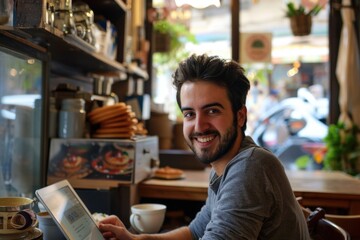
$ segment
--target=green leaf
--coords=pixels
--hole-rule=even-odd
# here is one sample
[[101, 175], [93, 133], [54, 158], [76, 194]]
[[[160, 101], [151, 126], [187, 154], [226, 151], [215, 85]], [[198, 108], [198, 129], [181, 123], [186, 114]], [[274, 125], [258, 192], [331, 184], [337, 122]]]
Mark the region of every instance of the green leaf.
[[337, 122], [339, 123], [328, 125], [328, 132], [324, 140], [327, 150], [324, 160], [324, 168], [332, 170], [341, 170], [352, 174], [356, 174], [356, 167], [357, 163], [360, 159], [360, 147], [357, 138], [358, 131], [358, 127], [355, 125], [348, 127], [342, 122]]
[[295, 16], [297, 11], [293, 2], [289, 2], [288, 4], [287, 2], [287, 16], [290, 17]]
[[307, 166], [311, 160], [310, 156], [306, 155], [305, 155], [298, 157], [295, 161], [295, 166], [296, 164], [297, 168], [302, 169], [306, 169]]
[[314, 7], [307, 11], [307, 9], [302, 5], [300, 4], [297, 8], [294, 3], [295, 2], [289, 2], [285, 5], [287, 6], [286, 13], [286, 17], [292, 17], [302, 15], [307, 15], [316, 16], [322, 10], [322, 6], [321, 6], [318, 4], [317, 3]]
[[314, 16], [315, 16], [321, 11], [322, 7], [320, 5], [316, 4], [309, 12], [308, 14]]

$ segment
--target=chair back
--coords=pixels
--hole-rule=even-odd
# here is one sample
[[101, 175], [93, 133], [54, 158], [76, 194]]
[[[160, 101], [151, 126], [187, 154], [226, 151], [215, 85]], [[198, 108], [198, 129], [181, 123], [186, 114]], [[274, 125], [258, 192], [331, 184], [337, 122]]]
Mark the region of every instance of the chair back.
[[325, 218], [325, 211], [321, 208], [317, 208], [317, 209], [310, 213], [310, 214], [307, 218], [307, 222], [310, 235], [313, 240], [350, 240], [350, 236], [344, 229], [332, 222], [326, 219]]
[[[360, 240], [360, 215], [344, 215], [326, 214], [326, 212], [324, 218], [329, 221], [330, 221], [335, 224], [342, 228], [350, 235], [351, 239], [352, 240]], [[312, 213], [310, 209], [305, 208], [301, 206], [303, 213], [306, 219]]]
[[360, 215], [341, 215], [325, 214], [325, 218], [332, 222], [341, 227], [348, 232], [351, 238], [351, 240], [360, 240]]

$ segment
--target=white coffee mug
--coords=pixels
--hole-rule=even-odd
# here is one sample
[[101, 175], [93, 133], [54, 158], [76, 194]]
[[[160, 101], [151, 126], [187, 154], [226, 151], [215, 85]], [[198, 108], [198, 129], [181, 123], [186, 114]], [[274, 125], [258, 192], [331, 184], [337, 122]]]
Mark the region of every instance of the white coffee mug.
[[135, 231], [139, 233], [155, 233], [159, 232], [163, 224], [166, 210], [166, 206], [162, 204], [148, 203], [140, 204], [131, 206], [131, 211], [130, 222]]
[[37, 219], [39, 223], [39, 229], [42, 231], [44, 240], [63, 240], [67, 239], [65, 237], [57, 225], [48, 212], [41, 212], [37, 213]]

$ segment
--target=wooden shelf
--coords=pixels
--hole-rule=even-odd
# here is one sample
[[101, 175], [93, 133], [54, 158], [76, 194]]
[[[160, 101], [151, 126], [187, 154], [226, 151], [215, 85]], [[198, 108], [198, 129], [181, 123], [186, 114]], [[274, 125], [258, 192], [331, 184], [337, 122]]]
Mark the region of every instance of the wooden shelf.
[[[0, 28], [0, 31], [6, 31], [16, 36], [24, 38], [29, 41], [37, 44], [47, 49], [51, 54], [52, 61], [57, 61], [72, 67], [79, 68], [88, 73], [95, 72], [101, 73], [102, 72], [127, 72], [126, 68], [119, 62], [110, 59], [90, 48], [87, 43], [78, 38], [64, 36], [60, 33], [50, 31], [44, 28]], [[75, 44], [76, 40], [78, 44]]]
[[[59, 63], [70, 67], [78, 69], [85, 74], [92, 73], [116, 76], [121, 76], [121, 73], [128, 74], [138, 78], [142, 78], [145, 80], [149, 79], [148, 72], [135, 65], [129, 64], [124, 65], [125, 47], [125, 39], [128, 20], [130, 7], [125, 0], [83, 0], [94, 12], [96, 16], [103, 16], [114, 24], [119, 37], [117, 43], [117, 55], [114, 60], [96, 51], [95, 48], [75, 35], [64, 35], [62, 31], [45, 24], [43, 21], [43, 6], [31, 4], [32, 0], [28, 2], [25, 0], [19, 0], [19, 4], [15, 7], [17, 20], [14, 24], [15, 28], [3, 30], [0, 26], [0, 31], [7, 31], [16, 36], [38, 45], [48, 50], [51, 55], [51, 61], [55, 64]], [[32, 7], [31, 15], [25, 7]]]
[[129, 65], [125, 65], [125, 66], [127, 70], [128, 74], [130, 74], [138, 78], [143, 78], [144, 80], [148, 80], [149, 78], [148, 74], [147, 72], [136, 65], [132, 64], [127, 64]]
[[22, 28], [21, 30], [32, 36], [32, 40], [43, 46], [47, 46], [48, 50], [52, 53], [52, 60], [64, 63], [73, 67], [81, 68], [86, 72], [105, 72], [118, 71], [125, 72], [126, 70], [124, 66], [120, 63], [114, 60], [112, 60], [101, 54], [95, 51], [95, 50], [88, 46], [88, 44], [79, 38], [66, 36], [62, 36], [62, 33], [58, 34], [55, 33], [43, 28]]
[[103, 1], [95, 0], [87, 0], [83, 1], [86, 2], [89, 6], [96, 14], [97, 15], [102, 15], [110, 20], [110, 21], [115, 22], [124, 14], [129, 10], [128, 6], [121, 0], [101, 0]]

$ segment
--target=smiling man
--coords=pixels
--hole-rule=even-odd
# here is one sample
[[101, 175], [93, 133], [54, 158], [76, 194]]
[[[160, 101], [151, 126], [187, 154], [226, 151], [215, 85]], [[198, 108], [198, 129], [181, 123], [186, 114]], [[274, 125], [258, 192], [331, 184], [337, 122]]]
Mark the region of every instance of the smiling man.
[[180, 64], [173, 77], [173, 83], [177, 90], [177, 100], [183, 114], [183, 132], [187, 143], [200, 161], [211, 165], [210, 180], [207, 199], [205, 204], [188, 227], [183, 227], [167, 233], [151, 235], [150, 234], [136, 235], [130, 234], [124, 227], [120, 220], [113, 216], [100, 224], [100, 228], [104, 233], [104, 237], [116, 237], [116, 239], [162, 239], [185, 240], [197, 239], [208, 240], [272, 239], [310, 239], [305, 219], [301, 210], [295, 198], [283, 167], [279, 160], [270, 152], [256, 145], [250, 137], [245, 135], [247, 115], [246, 98], [250, 85], [240, 65], [235, 62], [205, 55], [192, 55]]

